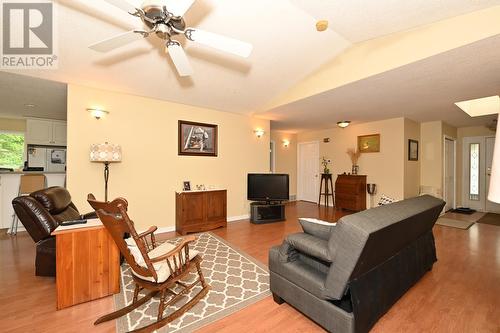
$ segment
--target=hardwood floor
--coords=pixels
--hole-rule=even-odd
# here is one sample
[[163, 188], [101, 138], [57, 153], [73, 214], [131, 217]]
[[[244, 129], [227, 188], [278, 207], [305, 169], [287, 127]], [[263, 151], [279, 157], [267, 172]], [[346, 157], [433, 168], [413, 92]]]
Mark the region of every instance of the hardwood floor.
[[[467, 230], [436, 226], [434, 230], [438, 255], [438, 261], [431, 272], [425, 275], [421, 281], [407, 292], [374, 327], [372, 332], [487, 332], [500, 333], [500, 227], [483, 224], [476, 224]], [[0, 332], [115, 332], [114, 322], [93, 326], [94, 319], [114, 309], [111, 296], [56, 312], [55, 279], [34, 276], [34, 244], [27, 234], [21, 233], [16, 237], [0, 235]], [[311, 203], [299, 202], [287, 205], [287, 222], [262, 225], [254, 225], [246, 221], [228, 223], [228, 228], [213, 231], [218, 235], [264, 263], [268, 262], [267, 254], [270, 247], [280, 244], [286, 235], [301, 230], [296, 216], [316, 217], [331, 221], [337, 220], [343, 214]], [[321, 328], [287, 304], [278, 305], [269, 297], [232, 315], [200, 329], [199, 332], [323, 332]], [[175, 235], [171, 232], [160, 237], [166, 239]]]

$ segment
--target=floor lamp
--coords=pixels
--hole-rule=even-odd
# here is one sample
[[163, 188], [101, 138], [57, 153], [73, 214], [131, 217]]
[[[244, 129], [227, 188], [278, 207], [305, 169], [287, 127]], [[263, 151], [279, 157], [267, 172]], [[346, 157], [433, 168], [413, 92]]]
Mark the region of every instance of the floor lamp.
[[104, 163], [104, 169], [105, 191], [105, 202], [108, 202], [108, 191], [109, 169], [109, 164], [114, 163], [121, 162], [122, 157], [121, 148], [119, 145], [111, 144], [107, 143], [101, 144], [92, 144], [90, 150], [90, 161]]
[[488, 200], [496, 203], [500, 203], [500, 120], [497, 125], [496, 137], [495, 142], [493, 159], [491, 173], [489, 191], [488, 196]]

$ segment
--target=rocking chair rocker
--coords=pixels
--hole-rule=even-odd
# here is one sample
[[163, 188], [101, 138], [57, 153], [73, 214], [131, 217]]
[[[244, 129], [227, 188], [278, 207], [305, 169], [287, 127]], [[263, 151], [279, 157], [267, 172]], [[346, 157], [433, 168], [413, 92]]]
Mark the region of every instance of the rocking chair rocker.
[[[156, 295], [160, 294], [160, 302], [158, 310], [157, 321], [131, 332], [150, 332], [163, 326], [180, 317], [206, 295], [210, 287], [205, 281], [201, 268], [202, 259], [198, 252], [189, 249], [189, 245], [197, 238], [193, 236], [184, 237], [182, 241], [176, 246], [166, 242], [158, 246], [154, 234], [157, 229], [155, 225], [139, 235], [136, 231], [132, 220], [131, 221], [127, 213], [128, 202], [122, 198], [118, 198], [110, 202], [102, 202], [96, 201], [93, 195], [89, 194], [87, 199], [89, 203], [96, 211], [98, 216], [114, 240], [128, 264], [130, 265], [135, 286], [132, 303], [121, 309], [96, 319], [95, 325], [123, 316], [142, 305]], [[166, 308], [180, 300], [182, 296], [190, 292], [200, 282], [202, 289], [194, 297], [175, 311], [164, 318], [163, 313]], [[181, 281], [193, 268], [197, 270], [198, 280], [188, 284]], [[146, 295], [139, 299], [139, 292], [144, 289], [150, 291]], [[179, 292], [174, 292], [171, 288], [177, 286], [183, 289]], [[124, 233], [129, 233], [131, 238], [123, 239]], [[167, 301], [167, 294], [173, 296]]]

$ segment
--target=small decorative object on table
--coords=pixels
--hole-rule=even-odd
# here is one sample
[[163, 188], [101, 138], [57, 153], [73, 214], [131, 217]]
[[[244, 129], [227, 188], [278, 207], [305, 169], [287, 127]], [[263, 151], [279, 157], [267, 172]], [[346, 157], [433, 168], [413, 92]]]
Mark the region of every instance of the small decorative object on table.
[[348, 154], [351, 160], [352, 164], [352, 170], [351, 170], [353, 175], [357, 175], [359, 171], [359, 169], [358, 160], [361, 154], [360, 150], [358, 150], [350, 148], [350, 149], [347, 150], [347, 154]]
[[183, 184], [183, 191], [191, 191], [191, 185], [190, 181], [184, 181]]
[[322, 159], [321, 163], [323, 167], [323, 173], [325, 174], [329, 174], [330, 172], [328, 166], [331, 162], [331, 159], [328, 159], [328, 158], [324, 156], [320, 159]]
[[368, 183], [370, 184], [367, 184], [367, 191], [370, 196], [370, 207], [371, 209], [374, 205], [374, 196], [376, 193], [377, 189], [377, 185], [372, 183]]
[[197, 185], [195, 186], [196, 190], [201, 191], [205, 191], [206, 189], [205, 185], [201, 184], [202, 185]]

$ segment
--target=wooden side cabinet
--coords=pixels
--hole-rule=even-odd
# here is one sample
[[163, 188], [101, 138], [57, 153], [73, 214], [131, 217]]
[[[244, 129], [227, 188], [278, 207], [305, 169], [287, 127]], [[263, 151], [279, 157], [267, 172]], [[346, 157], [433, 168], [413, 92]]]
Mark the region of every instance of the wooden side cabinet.
[[206, 191], [188, 191], [176, 193], [176, 231], [183, 235], [188, 233], [205, 231], [227, 226], [227, 190], [208, 190]]
[[366, 175], [347, 175], [341, 174], [340, 176], [339, 174], [335, 183], [335, 197], [336, 207], [340, 209], [345, 209], [355, 211], [366, 210]]

